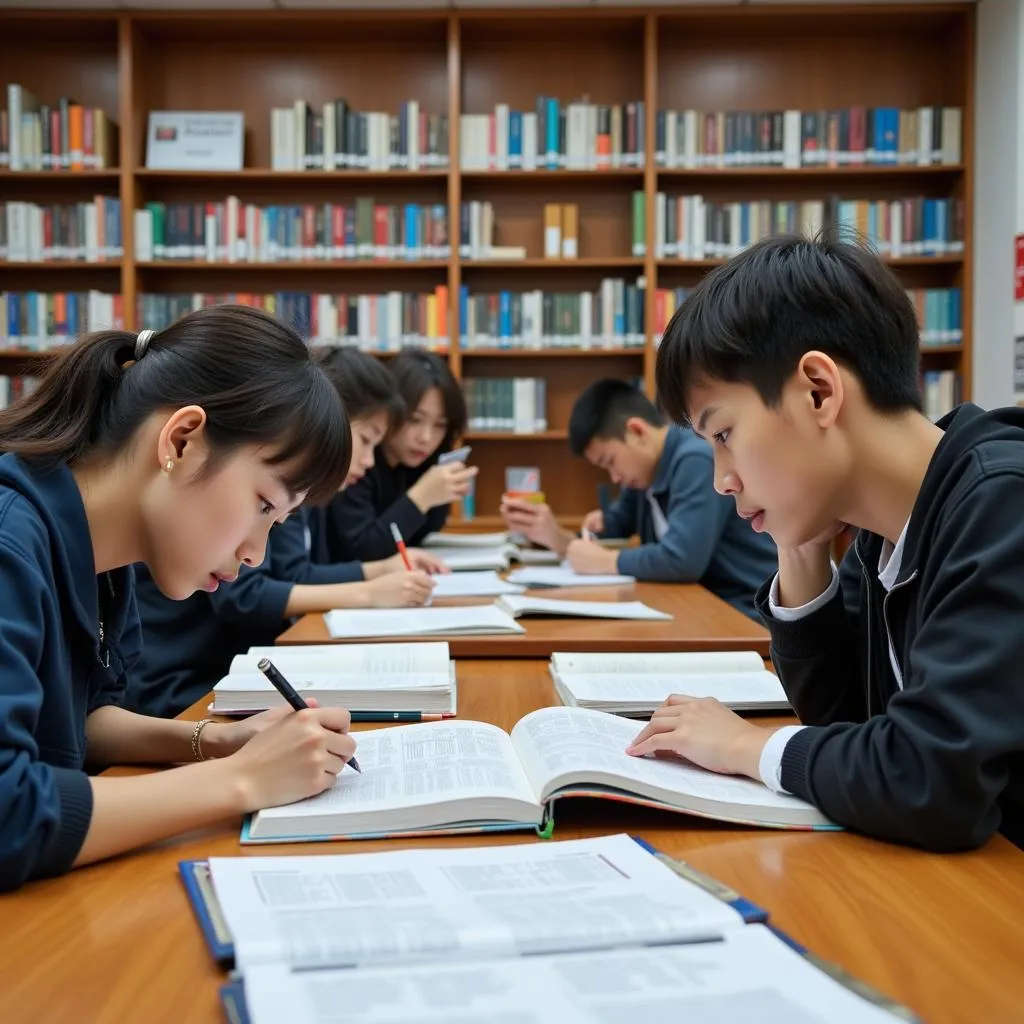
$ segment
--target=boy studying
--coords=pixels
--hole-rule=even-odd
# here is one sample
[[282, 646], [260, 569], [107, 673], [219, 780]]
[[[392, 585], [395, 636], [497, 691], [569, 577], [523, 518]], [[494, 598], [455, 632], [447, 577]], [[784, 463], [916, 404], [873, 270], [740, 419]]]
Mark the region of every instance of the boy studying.
[[[243, 567], [237, 580], [210, 593], [200, 592], [181, 602], [163, 596], [146, 566], [137, 567], [137, 595], [144, 636], [143, 653], [129, 683], [128, 699], [133, 710], [171, 718], [205, 695], [226, 671], [233, 656], [252, 646], [270, 645], [295, 616], [332, 609], [421, 606], [428, 600], [435, 585], [429, 573], [446, 571], [437, 557], [417, 550], [408, 551], [409, 565], [398, 554], [366, 564], [355, 560], [334, 526], [331, 509], [340, 496], [325, 508], [301, 507], [271, 530], [267, 553], [259, 567]], [[380, 363], [368, 354], [338, 347], [321, 356], [320, 363], [335, 388], [350, 422], [353, 457], [342, 489], [356, 484], [373, 464], [375, 451], [399, 402], [393, 380]]]
[[507, 497], [500, 508], [509, 528], [524, 534], [532, 541], [561, 553], [575, 572], [585, 574], [624, 574], [643, 581], [697, 582], [753, 618], [753, 598], [760, 581], [777, 565], [774, 546], [767, 535], [754, 533], [748, 524], [735, 519], [729, 499], [714, 492], [711, 448], [689, 428], [665, 424], [652, 403], [637, 389], [623, 381], [608, 379], [593, 384], [578, 397], [569, 421], [570, 446], [574, 454], [607, 471], [612, 481], [623, 489], [606, 514], [595, 509], [583, 521], [584, 531], [606, 538], [640, 537], [640, 546], [615, 551], [561, 529], [550, 506]]
[[[343, 708], [279, 709], [233, 724], [165, 721], [134, 714], [118, 706], [142, 642], [131, 565], [144, 561], [164, 594], [182, 600], [200, 588], [212, 592], [246, 565], [261, 562], [270, 526], [303, 503], [333, 496], [348, 469], [350, 432], [334, 389], [297, 334], [261, 311], [240, 307], [214, 307], [193, 312], [161, 332], [98, 331], [65, 348], [47, 365], [37, 390], [0, 413], [0, 776], [0, 889], [7, 890], [244, 812], [313, 795], [329, 786], [355, 749]], [[173, 770], [127, 778], [90, 775], [107, 764], [193, 762]]]
[[406, 411], [403, 419], [394, 425], [376, 453], [375, 463], [359, 484], [350, 488], [332, 512], [336, 528], [356, 557], [366, 560], [386, 558], [396, 552], [389, 525], [395, 522], [408, 545], [417, 546], [429, 533], [441, 530], [447, 519], [450, 503], [467, 495], [478, 469], [464, 465], [464, 457], [443, 458], [466, 425], [465, 400], [443, 357], [420, 349], [405, 349], [392, 359], [389, 367]]
[[[833, 821], [871, 836], [939, 851], [978, 848], [997, 830], [1024, 846], [1024, 631], [1020, 623], [1024, 601], [1024, 409], [984, 410], [966, 403], [933, 424], [921, 411], [918, 328], [913, 307], [895, 275], [873, 254], [852, 244], [787, 237], [758, 243], [706, 277], [672, 319], [658, 355], [657, 378], [662, 405], [673, 418], [688, 421], [715, 445], [715, 485], [758, 532], [771, 532], [779, 548], [779, 571], [758, 591], [757, 606], [772, 634], [772, 658], [801, 725], [769, 731], [747, 723], [714, 701], [671, 697], [629, 747], [633, 753], [670, 752], [717, 771], [748, 776], [813, 803]], [[830, 560], [830, 543], [845, 523], [860, 529], [839, 570]]]

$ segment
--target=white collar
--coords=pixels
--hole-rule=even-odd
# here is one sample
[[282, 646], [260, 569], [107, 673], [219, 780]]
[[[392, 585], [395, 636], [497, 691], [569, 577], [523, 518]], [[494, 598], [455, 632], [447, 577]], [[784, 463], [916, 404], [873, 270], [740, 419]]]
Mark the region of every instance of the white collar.
[[882, 549], [880, 553], [878, 567], [878, 579], [886, 591], [891, 591], [896, 582], [901, 566], [904, 546], [910, 521], [908, 519], [894, 547], [888, 540], [884, 541]]

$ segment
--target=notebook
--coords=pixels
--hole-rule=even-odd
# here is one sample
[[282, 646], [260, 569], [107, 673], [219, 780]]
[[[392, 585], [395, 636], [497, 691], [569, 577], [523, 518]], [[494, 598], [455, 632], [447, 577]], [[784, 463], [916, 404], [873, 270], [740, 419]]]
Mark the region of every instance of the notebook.
[[439, 635], [451, 636], [513, 634], [526, 632], [507, 612], [492, 604], [461, 607], [427, 607], [423, 608], [334, 610], [325, 613], [324, 618], [330, 636], [336, 639]]
[[509, 574], [508, 581], [532, 588], [553, 587], [576, 587], [626, 585], [636, 583], [636, 578], [628, 575], [614, 574], [578, 574], [567, 564], [549, 567], [532, 567], [516, 570]]
[[783, 711], [792, 709], [779, 678], [765, 669], [763, 659], [754, 652], [733, 652], [679, 653], [579, 653], [553, 652], [549, 667], [557, 694], [565, 705], [591, 708], [629, 717], [647, 717], [672, 694], [714, 698], [736, 711]]
[[835, 828], [815, 807], [795, 797], [774, 792], [754, 780], [715, 774], [679, 760], [631, 757], [624, 750], [640, 731], [637, 724], [613, 715], [581, 708], [551, 707], [535, 711], [521, 719], [509, 734], [490, 724], [473, 721], [450, 721], [359, 732], [357, 754], [362, 772], [342, 770], [332, 788], [316, 796], [288, 805], [262, 810], [246, 818], [242, 831], [242, 843], [291, 842], [532, 829], [550, 835], [557, 801], [572, 796], [604, 797], [748, 825], [798, 829]]
[[640, 601], [622, 602], [560, 600], [526, 595], [508, 595], [498, 598], [495, 606], [514, 618], [529, 615], [556, 617], [560, 616], [634, 620], [664, 621], [673, 619], [670, 614], [654, 609]]
[[433, 532], [428, 534], [421, 542], [420, 546], [424, 548], [449, 547], [470, 548], [488, 548], [499, 547], [510, 543], [510, 534], [505, 531], [488, 533], [465, 533]]
[[221, 991], [229, 1019], [264, 1024], [332, 1024], [342, 1018], [381, 1024], [454, 1021], [597, 1022], [684, 1020], [694, 1024], [755, 1020], [778, 1024], [891, 1024], [896, 1005], [862, 986], [852, 987], [841, 972], [821, 970], [805, 951], [769, 925], [767, 912], [683, 863], [662, 855], [643, 842], [621, 834], [561, 842], [477, 848], [403, 850], [342, 856], [217, 858], [181, 862], [178, 870], [209, 949], [221, 967], [235, 967], [236, 979]]
[[321, 706], [340, 706], [348, 709], [364, 721], [370, 712], [456, 714], [456, 671], [446, 642], [355, 644], [340, 648], [329, 645], [310, 645], [255, 647], [233, 658], [227, 675], [214, 686], [210, 712], [220, 714], [243, 714], [286, 705], [285, 700], [257, 668], [260, 658], [269, 657], [303, 697], [315, 697]]
[[433, 598], [483, 597], [523, 593], [524, 587], [501, 579], [493, 569], [483, 571], [466, 571], [434, 576], [436, 585], [432, 594]]

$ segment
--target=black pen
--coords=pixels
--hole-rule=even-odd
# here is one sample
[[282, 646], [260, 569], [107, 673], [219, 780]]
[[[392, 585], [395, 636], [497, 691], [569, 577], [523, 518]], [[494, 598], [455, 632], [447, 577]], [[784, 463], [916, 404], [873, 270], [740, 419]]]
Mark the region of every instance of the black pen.
[[[294, 711], [299, 711], [308, 708], [308, 705], [283, 675], [268, 658], [262, 658], [258, 663], [257, 667], [266, 677]], [[355, 770], [361, 773], [361, 769], [354, 756], [346, 762]]]

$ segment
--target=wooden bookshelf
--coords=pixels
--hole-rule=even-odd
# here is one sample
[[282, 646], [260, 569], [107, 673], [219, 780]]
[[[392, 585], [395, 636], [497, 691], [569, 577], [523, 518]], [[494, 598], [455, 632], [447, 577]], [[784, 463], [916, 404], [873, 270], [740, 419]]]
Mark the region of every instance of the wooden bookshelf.
[[[571, 401], [585, 385], [604, 375], [641, 379], [653, 390], [655, 289], [692, 286], [722, 260], [658, 258], [653, 249], [656, 192], [702, 194], [708, 202], [824, 199], [831, 195], [875, 201], [917, 195], [964, 200], [964, 252], [889, 260], [908, 288], [959, 287], [963, 343], [922, 346], [922, 367], [958, 371], [964, 399], [970, 397], [972, 364], [974, 11], [971, 5], [906, 4], [880, 7], [830, 6], [641, 7], [531, 10], [187, 11], [0, 11], [0, 85], [17, 81], [48, 103], [63, 95], [102, 109], [121, 128], [118, 168], [80, 172], [0, 172], [0, 197], [44, 203], [85, 201], [98, 194], [121, 198], [124, 258], [100, 262], [0, 263], [0, 290], [72, 291], [93, 288], [122, 293], [127, 327], [134, 329], [138, 297], [144, 293], [315, 290], [338, 292], [426, 291], [448, 285], [449, 363], [458, 377], [538, 376], [548, 380], [548, 431], [533, 435], [477, 432], [468, 436], [481, 457], [474, 525], [493, 529], [506, 465], [536, 465], [553, 506], [571, 523], [596, 504], [597, 471], [569, 454], [565, 440]], [[135, 258], [132, 212], [146, 203], [221, 200], [229, 195], [256, 204], [347, 202], [368, 194], [385, 203], [445, 203], [449, 210], [451, 258], [212, 263], [196, 260], [141, 261]], [[857, 105], [913, 108], [927, 104], [962, 108], [962, 161], [952, 166], [876, 165], [789, 168], [760, 166], [676, 168], [655, 166], [655, 121], [658, 109], [735, 110], [832, 109]], [[600, 170], [460, 170], [459, 116], [491, 112], [496, 102], [532, 111], [537, 94], [609, 104], [644, 101], [644, 166]], [[272, 172], [269, 110], [301, 97], [316, 105], [343, 96], [355, 109], [391, 111], [410, 98], [449, 119], [449, 169]], [[645, 282], [646, 344], [641, 348], [458, 348], [458, 290], [465, 283], [472, 292], [594, 289], [604, 276]], [[157, 171], [144, 168], [146, 119], [150, 109], [241, 110], [246, 118], [245, 169], [234, 173]], [[493, 203], [497, 244], [525, 247], [523, 260], [473, 260], [458, 256], [458, 204], [474, 200]], [[544, 259], [542, 209], [547, 202], [575, 203], [579, 210], [579, 258]], [[47, 355], [8, 349], [0, 338], [0, 373], [31, 372]], [[632, 193], [645, 192], [647, 251], [640, 257], [632, 252]]]

